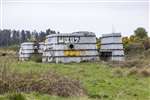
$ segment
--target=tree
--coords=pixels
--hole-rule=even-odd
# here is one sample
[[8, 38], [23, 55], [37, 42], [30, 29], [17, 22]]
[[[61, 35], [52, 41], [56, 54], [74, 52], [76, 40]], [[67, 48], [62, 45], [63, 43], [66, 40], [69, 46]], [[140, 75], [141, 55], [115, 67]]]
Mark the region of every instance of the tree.
[[3, 46], [9, 46], [11, 43], [11, 30], [5, 29], [2, 31], [1, 30], [1, 35], [0, 40], [3, 40], [1, 41], [2, 43], [1, 42], [2, 45]]
[[139, 39], [143, 39], [148, 37], [147, 33], [145, 29], [141, 27], [137, 28], [134, 32], [134, 35]]
[[125, 49], [127, 47], [130, 41], [131, 40], [127, 37], [123, 37], [122, 40], [124, 47]]
[[25, 31], [23, 29], [21, 32], [21, 42], [23, 42], [27, 41]]
[[12, 32], [12, 37], [11, 38], [12, 44], [17, 44], [18, 43], [17, 39], [18, 37], [17, 36], [17, 32], [18, 31], [14, 30]]
[[132, 35], [129, 37], [129, 41], [130, 43], [137, 42], [137, 37], [135, 35]]
[[53, 30], [49, 29], [46, 30], [46, 35], [55, 34], [57, 33]]
[[31, 34], [30, 31], [26, 30], [28, 31], [24, 31], [26, 32], [26, 37], [29, 42], [31, 38]]
[[39, 39], [37, 39], [41, 42], [45, 41], [46, 37], [46, 33], [41, 31], [39, 34]]

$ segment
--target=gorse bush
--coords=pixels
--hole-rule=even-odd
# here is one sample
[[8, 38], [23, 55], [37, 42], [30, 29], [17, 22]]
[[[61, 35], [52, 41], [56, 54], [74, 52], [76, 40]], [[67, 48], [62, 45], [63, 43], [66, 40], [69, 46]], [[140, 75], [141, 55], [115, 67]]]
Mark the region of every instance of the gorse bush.
[[130, 43], [126, 46], [125, 51], [125, 53], [130, 55], [138, 53], [142, 53], [140, 52], [144, 51], [144, 47], [142, 43]]

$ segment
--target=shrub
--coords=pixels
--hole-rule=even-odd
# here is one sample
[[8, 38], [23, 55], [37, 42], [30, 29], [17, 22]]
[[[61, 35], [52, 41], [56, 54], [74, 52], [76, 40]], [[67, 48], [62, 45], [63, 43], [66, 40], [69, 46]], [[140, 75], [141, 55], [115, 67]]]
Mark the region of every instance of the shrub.
[[20, 93], [14, 93], [10, 95], [8, 95], [9, 100], [26, 100], [26, 98]]
[[146, 58], [150, 58], [150, 49], [149, 49], [145, 51], [144, 50], [144, 55]]
[[150, 68], [145, 68], [141, 70], [140, 73], [141, 75], [146, 77], [150, 76]]
[[130, 75], [134, 75], [140, 72], [139, 71], [136, 67], [133, 67], [133, 68], [129, 70], [128, 74]]
[[40, 62], [42, 62], [42, 54], [32, 54], [32, 56], [30, 58], [31, 61]]
[[150, 49], [150, 40], [149, 39], [145, 39], [143, 42], [143, 43], [145, 50], [146, 50]]
[[[64, 97], [71, 96], [80, 96], [85, 95], [85, 91], [83, 87], [81, 86], [79, 81], [70, 79], [59, 75], [55, 73], [50, 71], [45, 73], [26, 73], [11, 72], [9, 69], [3, 69], [6, 71], [0, 71], [6, 73], [0, 73], [0, 94], [11, 92], [18, 92], [16, 93], [25, 92], [25, 93], [34, 92], [45, 93], [53, 95], [64, 96]], [[16, 98], [22, 97], [20, 95], [16, 95], [11, 98]], [[14, 99], [16, 100], [18, 99]]]
[[144, 47], [142, 43], [130, 43], [129, 45], [128, 43], [128, 47], [127, 45], [125, 52], [128, 54], [132, 54], [130, 55], [140, 53], [143, 51], [144, 51]]
[[135, 75], [135, 74], [140, 76], [149, 77], [150, 75], [150, 68], [149, 67], [145, 67], [139, 68], [133, 67], [135, 68], [130, 69], [128, 73], [130, 75]]

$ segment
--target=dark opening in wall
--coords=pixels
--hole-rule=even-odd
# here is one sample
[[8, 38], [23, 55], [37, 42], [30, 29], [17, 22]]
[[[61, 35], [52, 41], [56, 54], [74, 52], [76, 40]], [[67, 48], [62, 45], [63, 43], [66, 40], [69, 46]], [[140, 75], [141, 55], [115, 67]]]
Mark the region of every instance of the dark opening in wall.
[[108, 51], [104, 51], [100, 52], [100, 59], [102, 60], [106, 60], [107, 61], [108, 59], [109, 61], [112, 56], [112, 52]]
[[34, 47], [34, 53], [36, 54], [40, 53], [38, 52], [39, 48], [39, 44], [36, 40], [33, 45]]
[[69, 47], [70, 49], [74, 49], [74, 45], [72, 44], [70, 44]]

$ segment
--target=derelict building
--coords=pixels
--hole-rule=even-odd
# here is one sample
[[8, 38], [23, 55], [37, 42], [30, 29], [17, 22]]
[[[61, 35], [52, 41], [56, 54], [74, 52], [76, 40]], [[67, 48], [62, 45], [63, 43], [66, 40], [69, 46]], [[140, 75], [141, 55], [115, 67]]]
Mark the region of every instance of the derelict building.
[[65, 34], [52, 34], [47, 36], [45, 42], [43, 43], [26, 42], [21, 44], [21, 47], [19, 53], [19, 59], [22, 60], [29, 60], [32, 55], [32, 54], [37, 53], [41, 54], [42, 58], [42, 62], [46, 62], [63, 63], [75, 62], [90, 61], [96, 61], [100, 59], [105, 60], [120, 61], [124, 61], [124, 54], [122, 42], [121, 35], [120, 33], [104, 34], [102, 35], [101, 40], [101, 46], [100, 50], [97, 49], [96, 44], [96, 36], [93, 32], [81, 31], [80, 32], [76, 32]]

